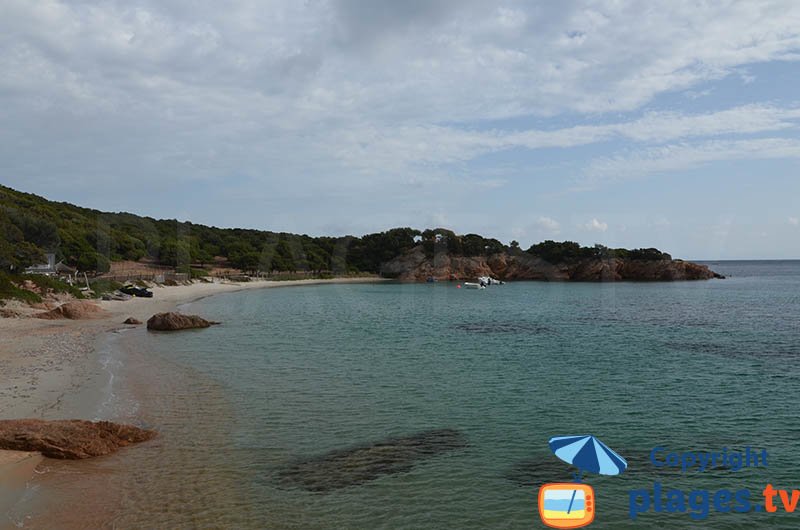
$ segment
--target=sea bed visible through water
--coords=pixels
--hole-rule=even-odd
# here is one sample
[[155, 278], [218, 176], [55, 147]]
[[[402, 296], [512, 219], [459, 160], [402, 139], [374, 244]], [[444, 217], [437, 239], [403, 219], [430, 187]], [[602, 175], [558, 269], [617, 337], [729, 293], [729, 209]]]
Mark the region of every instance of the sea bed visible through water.
[[[632, 462], [622, 477], [585, 477], [597, 492], [595, 528], [629, 527], [628, 491], [660, 482], [685, 489], [749, 488], [758, 493], [767, 482], [793, 488], [798, 425], [792, 397], [800, 393], [796, 359], [800, 352], [800, 262], [714, 262], [712, 268], [730, 278], [705, 282], [592, 284], [519, 282], [480, 291], [457, 289], [454, 283], [331, 285], [222, 294], [186, 305], [183, 309], [224, 323], [209, 329], [170, 334], [150, 333], [141, 328], [109, 335], [97, 351], [114, 373], [99, 416], [134, 421], [162, 432], [158, 439], [107, 458], [78, 463], [49, 461], [32, 483], [44, 506], [28, 499], [17, 508], [26, 527], [43, 527], [57, 519], [63, 526], [287, 528], [526, 528], [540, 526], [535, 503], [539, 484], [570, 479], [571, 469], [548, 452], [547, 441], [553, 435], [593, 433]], [[656, 470], [646, 461], [649, 450], [658, 445], [681, 450], [712, 450], [750, 446], [770, 451], [769, 467], [689, 475]], [[712, 514], [701, 524], [708, 528], [791, 525], [793, 515]], [[636, 524], [692, 526], [689, 515], [643, 514]]]

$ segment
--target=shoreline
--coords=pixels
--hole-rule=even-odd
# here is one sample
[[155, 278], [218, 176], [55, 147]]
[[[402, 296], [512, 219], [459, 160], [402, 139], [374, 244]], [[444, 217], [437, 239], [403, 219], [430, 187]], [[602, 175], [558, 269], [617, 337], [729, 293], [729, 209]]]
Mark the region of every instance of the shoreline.
[[[83, 320], [46, 320], [28, 317], [0, 319], [0, 419], [40, 418], [45, 419], [69, 419], [76, 418], [94, 420], [85, 399], [81, 394], [93, 390], [88, 387], [96, 383], [100, 341], [118, 330], [141, 328], [121, 323], [130, 316], [145, 323], [150, 316], [160, 312], [177, 311], [179, 307], [216, 295], [249, 290], [314, 285], [360, 283], [380, 283], [392, 281], [377, 277], [269, 281], [194, 283], [187, 285], [154, 287], [154, 298], [136, 298], [126, 301], [97, 301], [104, 311], [100, 317]], [[0, 450], [0, 528], [8, 522], [5, 518], [9, 510], [25, 492], [36, 468], [44, 459], [37, 453]]]
[[[57, 386], [66, 387], [64, 380], [80, 361], [84, 361], [96, 348], [96, 342], [102, 334], [135, 327], [122, 323], [126, 318], [133, 317], [145, 323], [153, 314], [177, 310], [178, 307], [215, 295], [248, 290], [313, 285], [359, 283], [379, 283], [391, 281], [376, 277], [292, 280], [281, 281], [259, 280], [243, 283], [221, 282], [208, 283], [198, 282], [187, 285], [154, 287], [154, 298], [134, 298], [127, 301], [96, 301], [104, 312], [97, 317], [80, 320], [47, 320], [35, 318], [0, 318], [0, 418], [13, 419], [27, 417], [53, 419], [46, 411], [58, 401]], [[31, 314], [43, 311], [35, 310]]]

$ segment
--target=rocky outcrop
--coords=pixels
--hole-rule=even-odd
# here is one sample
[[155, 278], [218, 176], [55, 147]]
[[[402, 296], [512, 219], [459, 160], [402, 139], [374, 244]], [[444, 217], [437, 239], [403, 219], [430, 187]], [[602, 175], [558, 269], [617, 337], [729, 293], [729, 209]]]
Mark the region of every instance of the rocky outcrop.
[[97, 305], [88, 301], [72, 301], [48, 311], [34, 315], [37, 318], [51, 320], [67, 319], [76, 320], [80, 320], [103, 317], [105, 311]]
[[132, 325], [141, 325], [142, 323], [141, 321], [133, 317], [128, 317], [123, 323], [123, 324]]
[[23, 451], [36, 451], [47, 457], [61, 459], [81, 459], [105, 455], [132, 444], [143, 442], [152, 439], [157, 435], [156, 431], [143, 429], [130, 425], [102, 421], [94, 422], [82, 420], [60, 420], [50, 421], [35, 419], [22, 419], [18, 420], [0, 420], [0, 449]]
[[594, 260], [582, 262], [571, 272], [570, 279], [577, 281], [668, 281], [691, 280], [704, 280], [714, 278], [722, 278], [722, 276], [712, 271], [706, 266], [680, 260], [630, 260], [613, 258], [606, 260]]
[[384, 264], [381, 270], [381, 275], [405, 281], [423, 281], [431, 277], [441, 280], [472, 280], [481, 276], [489, 276], [504, 280], [577, 281], [597, 282], [610, 281], [655, 281], [700, 280], [723, 277], [703, 265], [679, 260], [636, 260], [615, 258], [582, 260], [575, 263], [564, 263], [552, 264], [525, 252], [495, 254], [488, 256], [466, 257], [440, 253], [431, 258], [427, 257], [421, 247], [416, 247], [408, 252]]
[[173, 312], [161, 313], [152, 316], [147, 322], [147, 330], [170, 331], [191, 329], [206, 328], [219, 322], [209, 321], [198, 316], [194, 315], [185, 315]]

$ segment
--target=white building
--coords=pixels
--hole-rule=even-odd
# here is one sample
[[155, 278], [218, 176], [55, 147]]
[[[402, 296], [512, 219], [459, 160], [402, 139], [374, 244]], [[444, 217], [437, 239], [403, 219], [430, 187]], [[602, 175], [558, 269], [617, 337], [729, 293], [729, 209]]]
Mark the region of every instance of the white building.
[[56, 275], [66, 280], [71, 283], [78, 271], [74, 268], [67, 265], [60, 261], [56, 262], [56, 253], [46, 253], [47, 263], [38, 264], [25, 269], [25, 272], [31, 274]]
[[56, 274], [56, 257], [55, 253], [46, 253], [47, 263], [34, 265], [25, 269], [25, 273], [42, 274], [49, 275]]

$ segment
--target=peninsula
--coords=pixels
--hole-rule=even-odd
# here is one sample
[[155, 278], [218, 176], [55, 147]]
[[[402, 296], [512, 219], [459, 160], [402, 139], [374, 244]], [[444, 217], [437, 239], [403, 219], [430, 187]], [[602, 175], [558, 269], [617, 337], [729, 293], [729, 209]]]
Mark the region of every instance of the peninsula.
[[212, 276], [233, 278], [268, 277], [286, 279], [326, 278], [370, 275], [406, 281], [445, 280], [472, 280], [479, 276], [490, 276], [503, 280], [586, 281], [653, 281], [698, 280], [722, 277], [704, 266], [676, 259], [656, 249], [614, 249], [599, 245], [585, 248], [574, 242], [545, 241], [523, 250], [515, 240], [508, 244], [476, 234], [461, 235], [444, 228], [420, 230], [404, 227], [360, 236], [320, 237], [250, 229], [226, 229], [173, 220], [159, 220], [128, 213], [109, 213], [57, 202], [0, 185], [0, 297], [38, 303], [40, 291], [60, 290], [79, 298], [77, 289], [59, 285], [57, 281], [19, 273], [44, 271], [51, 276], [65, 276], [73, 282], [91, 283], [90, 290], [97, 295], [120, 288], [119, 281], [133, 280], [152, 281], [169, 276], [184, 281]]

